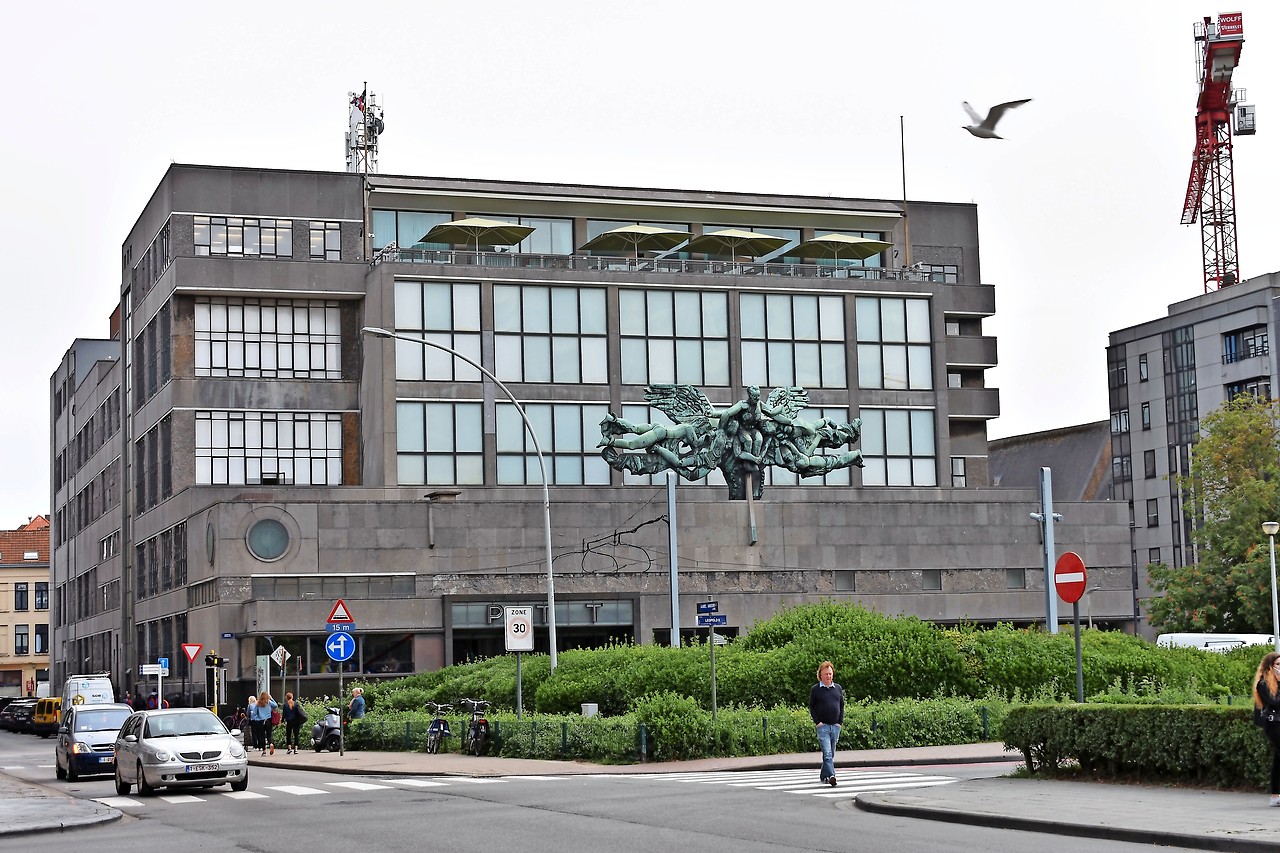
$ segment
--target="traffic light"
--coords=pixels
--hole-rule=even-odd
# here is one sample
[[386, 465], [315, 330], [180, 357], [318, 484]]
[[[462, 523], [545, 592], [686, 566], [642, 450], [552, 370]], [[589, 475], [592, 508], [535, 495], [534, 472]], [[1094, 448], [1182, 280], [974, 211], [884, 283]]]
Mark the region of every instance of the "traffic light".
[[208, 667], [216, 668], [225, 666], [227, 662], [225, 658], [218, 656], [216, 653], [205, 655], [205, 665]]

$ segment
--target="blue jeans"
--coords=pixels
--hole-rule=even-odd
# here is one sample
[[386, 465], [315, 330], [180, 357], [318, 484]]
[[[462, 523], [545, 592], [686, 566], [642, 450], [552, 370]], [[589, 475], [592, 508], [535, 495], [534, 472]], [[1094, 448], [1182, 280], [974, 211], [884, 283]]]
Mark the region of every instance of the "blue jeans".
[[831, 777], [835, 775], [834, 760], [834, 755], [841, 731], [841, 726], [837, 724], [817, 724], [817, 734], [822, 754], [822, 765], [820, 775], [821, 782], [825, 782]]

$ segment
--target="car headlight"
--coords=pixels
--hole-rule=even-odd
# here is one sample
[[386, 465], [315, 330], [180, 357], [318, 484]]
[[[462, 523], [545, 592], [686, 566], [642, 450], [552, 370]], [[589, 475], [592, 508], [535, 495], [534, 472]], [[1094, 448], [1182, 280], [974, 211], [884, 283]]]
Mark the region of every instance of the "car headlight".
[[86, 744], [78, 742], [72, 744], [71, 751], [74, 754], [82, 754], [90, 751]]
[[155, 751], [155, 759], [159, 762], [168, 762], [173, 760], [173, 755], [167, 750], [160, 749]]
[[246, 754], [241, 744], [234, 741], [232, 741], [228, 751], [231, 756], [237, 759], [244, 758]]

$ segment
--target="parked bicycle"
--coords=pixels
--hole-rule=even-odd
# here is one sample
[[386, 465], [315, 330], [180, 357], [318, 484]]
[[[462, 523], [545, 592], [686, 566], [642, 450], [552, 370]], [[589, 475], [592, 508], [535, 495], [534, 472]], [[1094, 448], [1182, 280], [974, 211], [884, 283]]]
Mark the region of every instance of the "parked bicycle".
[[465, 698], [460, 703], [470, 709], [471, 713], [464, 744], [464, 753], [479, 756], [487, 752], [490, 742], [490, 725], [485, 716], [485, 711], [490, 705], [490, 701]]
[[449, 724], [444, 715], [453, 709], [453, 705], [434, 702], [427, 702], [426, 707], [433, 712], [434, 718], [429, 727], [426, 742], [426, 751], [431, 754], [439, 753], [442, 739], [452, 736]]

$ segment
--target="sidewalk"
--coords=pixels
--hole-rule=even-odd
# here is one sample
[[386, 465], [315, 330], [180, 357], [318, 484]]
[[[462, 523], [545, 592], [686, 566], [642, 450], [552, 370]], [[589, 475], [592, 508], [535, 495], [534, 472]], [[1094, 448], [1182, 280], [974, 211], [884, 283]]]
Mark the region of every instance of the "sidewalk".
[[[989, 778], [900, 792], [859, 794], [855, 801], [857, 809], [885, 814], [1073, 836], [1246, 853], [1280, 852], [1280, 809], [1268, 808], [1265, 793], [1235, 793], [1190, 789], [1001, 778]], [[463, 775], [471, 777], [535, 775], [625, 774], [811, 768], [817, 773], [818, 753], [704, 759], [691, 761], [624, 765], [597, 765], [578, 762], [417, 753], [349, 751], [344, 754], [305, 752], [290, 756], [278, 749], [273, 756], [251, 756], [251, 765], [358, 775]], [[57, 786], [26, 783], [0, 773], [0, 835], [62, 830], [119, 819], [117, 810], [61, 794]], [[845, 751], [837, 752], [837, 769], [894, 765], [921, 766], [1018, 761], [1020, 756], [993, 743], [902, 749]]]

